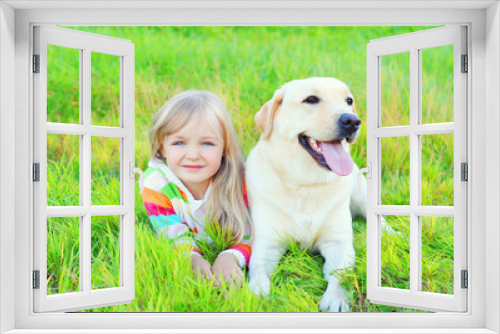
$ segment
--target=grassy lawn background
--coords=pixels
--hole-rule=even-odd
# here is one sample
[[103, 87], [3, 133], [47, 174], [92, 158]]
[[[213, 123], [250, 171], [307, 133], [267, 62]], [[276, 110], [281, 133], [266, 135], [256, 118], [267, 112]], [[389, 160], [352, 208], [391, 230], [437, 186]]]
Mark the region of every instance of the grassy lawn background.
[[[188, 89], [203, 89], [213, 91], [225, 101], [237, 132], [245, 157], [256, 142], [260, 133], [253, 120], [254, 115], [282, 84], [290, 80], [315, 76], [334, 76], [347, 83], [353, 92], [360, 118], [366, 121], [366, 45], [371, 40], [426, 29], [422, 27], [72, 27], [79, 30], [131, 40], [135, 44], [136, 134], [136, 165], [145, 171], [150, 157], [147, 134], [153, 113], [175, 94]], [[289, 253], [281, 260], [272, 278], [273, 285], [269, 299], [258, 298], [249, 291], [246, 282], [240, 290], [218, 288], [193, 276], [188, 262], [173, 250], [166, 239], [157, 237], [149, 224], [142, 199], [136, 186], [136, 297], [130, 304], [87, 310], [93, 312], [317, 312], [319, 301], [326, 287], [322, 272], [323, 259], [291, 244]], [[48, 223], [48, 294], [55, 294], [79, 290], [78, 218], [51, 218]], [[422, 221], [423, 290], [453, 294], [453, 218], [429, 218]], [[48, 83], [48, 122], [79, 123], [78, 51], [49, 46]], [[79, 140], [77, 136], [55, 135], [48, 135], [48, 205], [79, 205]], [[422, 202], [428, 205], [453, 205], [453, 134], [422, 137], [423, 187]], [[449, 46], [441, 52], [423, 55], [423, 118], [425, 122], [453, 121], [453, 80]], [[119, 59], [114, 56], [92, 54], [92, 125], [119, 126]], [[92, 221], [92, 287], [97, 289], [119, 285], [119, 262], [118, 217], [95, 217]], [[382, 96], [383, 126], [404, 125], [409, 116], [409, 58], [403, 54], [383, 58]], [[114, 138], [92, 138], [92, 205], [119, 205], [119, 141]], [[406, 204], [409, 199], [409, 138], [389, 138], [383, 140], [383, 161], [382, 204]], [[382, 285], [409, 289], [409, 226], [407, 217], [388, 216], [387, 220], [402, 235], [383, 238]], [[352, 312], [376, 312], [413, 311], [408, 309], [370, 304], [366, 298], [366, 221], [357, 218], [353, 224], [357, 264], [342, 275], [342, 282], [351, 299]], [[355, 161], [360, 167], [366, 164], [366, 130], [363, 126], [358, 141], [350, 149]]]

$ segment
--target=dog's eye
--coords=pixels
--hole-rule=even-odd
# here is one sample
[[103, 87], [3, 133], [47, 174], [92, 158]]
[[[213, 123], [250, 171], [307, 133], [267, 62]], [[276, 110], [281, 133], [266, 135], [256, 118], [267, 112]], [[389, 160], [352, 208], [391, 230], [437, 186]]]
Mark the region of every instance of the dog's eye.
[[353, 99], [349, 97], [346, 99], [347, 104], [350, 106], [352, 106], [353, 102]]
[[314, 104], [319, 103], [320, 100], [319, 97], [313, 95], [308, 97], [307, 97], [303, 102], [311, 104]]

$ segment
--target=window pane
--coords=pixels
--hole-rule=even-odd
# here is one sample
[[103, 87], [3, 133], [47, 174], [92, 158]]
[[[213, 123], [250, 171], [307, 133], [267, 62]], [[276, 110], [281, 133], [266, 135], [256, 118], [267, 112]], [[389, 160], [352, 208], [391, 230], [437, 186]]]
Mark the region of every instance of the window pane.
[[449, 217], [421, 217], [422, 255], [422, 291], [449, 294], [453, 294], [454, 276], [454, 219]]
[[426, 135], [421, 137], [422, 151], [422, 205], [454, 206], [454, 134], [438, 134], [436, 135]]
[[91, 61], [91, 71], [92, 75], [91, 86], [91, 107], [92, 105], [91, 122], [92, 125], [105, 126], [120, 127], [120, 57], [96, 52], [92, 52]]
[[410, 52], [381, 56], [381, 126], [385, 127], [409, 125], [410, 95]]
[[422, 80], [422, 124], [431, 123], [454, 122], [454, 84], [453, 51], [453, 45], [445, 46], [426, 49], [421, 50]]
[[73, 135], [47, 134], [47, 206], [80, 206], [79, 191], [79, 167], [79, 136]]
[[79, 265], [80, 260], [79, 255], [80, 217], [61, 217], [59, 218], [47, 218], [47, 294], [50, 295], [79, 291], [80, 274]]
[[80, 93], [79, 85], [80, 77], [80, 50], [63, 47], [59, 46], [47, 45], [47, 122], [79, 124], [80, 120], [80, 113], [79, 109]]
[[120, 287], [120, 224], [121, 216], [93, 216], [91, 219], [92, 224], [91, 231], [92, 263], [92, 279], [91, 277], [92, 290], [116, 287]]
[[382, 157], [381, 164], [381, 203], [384, 205], [410, 205], [410, 154], [409, 137], [388, 137], [386, 138], [381, 138], [381, 153]]
[[387, 224], [400, 234], [392, 233], [386, 233], [382, 227], [381, 240], [381, 286], [402, 289], [410, 289], [410, 218], [407, 216], [384, 216]]
[[92, 137], [91, 140], [92, 167], [91, 200], [91, 205], [120, 205], [120, 138], [100, 137]]

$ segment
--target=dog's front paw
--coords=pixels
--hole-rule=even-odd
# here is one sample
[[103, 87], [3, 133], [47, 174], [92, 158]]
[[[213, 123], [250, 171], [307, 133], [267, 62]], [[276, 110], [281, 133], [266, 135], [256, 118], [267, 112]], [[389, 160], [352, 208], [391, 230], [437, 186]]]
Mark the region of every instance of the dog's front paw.
[[251, 278], [248, 286], [251, 291], [257, 295], [262, 296], [266, 296], [269, 294], [270, 288], [270, 280], [266, 276], [262, 275]]
[[328, 293], [328, 292], [323, 295], [323, 296], [319, 305], [319, 309], [322, 311], [335, 312], [350, 312], [350, 308], [348, 302], [348, 300], [344, 297], [337, 297], [332, 293]]

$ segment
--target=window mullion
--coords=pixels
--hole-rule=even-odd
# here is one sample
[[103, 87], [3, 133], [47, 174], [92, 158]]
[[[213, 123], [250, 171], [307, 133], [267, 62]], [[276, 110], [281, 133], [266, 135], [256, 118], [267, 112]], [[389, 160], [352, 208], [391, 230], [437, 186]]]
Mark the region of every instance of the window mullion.
[[419, 123], [420, 91], [420, 75], [419, 50], [414, 48], [410, 50], [410, 126], [411, 130], [410, 137], [410, 206], [411, 210], [410, 217], [410, 289], [411, 293], [417, 293], [420, 289], [420, 285], [421, 269], [419, 265], [421, 256], [420, 248], [421, 238], [419, 226], [420, 219], [414, 211], [420, 203], [420, 166], [421, 162], [420, 149], [420, 137], [415, 130]]
[[416, 125], [412, 126], [398, 126], [381, 128], [377, 128], [373, 130], [373, 135], [379, 138], [389, 137], [408, 136], [412, 133], [420, 135], [426, 135], [441, 134], [454, 133], [455, 126], [453, 122], [449, 122], [447, 123], [421, 124]]
[[80, 264], [80, 271], [83, 276], [83, 291], [87, 293], [91, 292], [91, 217], [90, 213], [91, 201], [91, 135], [90, 131], [91, 121], [91, 52], [89, 48], [85, 48], [82, 53], [81, 86], [82, 95], [81, 116], [82, 124], [87, 130], [85, 134], [81, 136], [81, 140], [80, 175], [81, 180], [80, 184], [82, 188], [81, 196], [83, 207], [88, 210], [82, 219], [82, 223], [80, 245], [80, 253], [82, 260]]
[[47, 133], [54, 134], [79, 135], [84, 135], [90, 131], [92, 136], [107, 137], [122, 138], [130, 135], [129, 129], [119, 128], [114, 127], [94, 126], [86, 126], [78, 124], [52, 123], [48, 122], [47, 125]]
[[403, 215], [408, 216], [413, 213], [420, 217], [426, 216], [433, 217], [454, 217], [455, 212], [454, 207], [450, 206], [423, 206], [413, 207], [413, 208], [408, 205], [377, 205], [373, 207], [373, 213], [380, 215]]
[[[419, 135], [428, 135], [441, 134], [454, 133], [454, 130], [455, 126], [453, 122], [448, 122], [450, 123], [444, 123], [424, 124], [420, 124], [416, 126], [412, 129], [413, 132]], [[419, 113], [421, 114], [421, 107]], [[421, 100], [421, 95], [419, 99]]]

